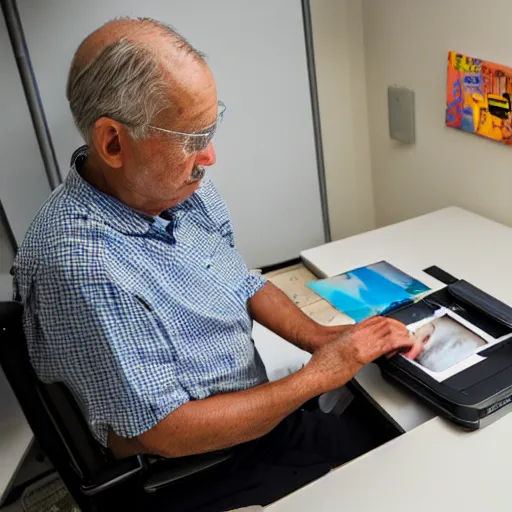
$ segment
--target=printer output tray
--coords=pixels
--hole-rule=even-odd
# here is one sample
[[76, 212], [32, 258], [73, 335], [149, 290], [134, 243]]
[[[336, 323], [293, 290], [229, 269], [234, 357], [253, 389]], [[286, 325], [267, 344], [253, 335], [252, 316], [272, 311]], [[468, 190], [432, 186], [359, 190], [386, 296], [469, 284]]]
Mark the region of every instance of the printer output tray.
[[[512, 402], [512, 337], [479, 353], [485, 360], [458, 373], [440, 383], [401, 355], [390, 359], [382, 358], [376, 361], [384, 377], [392, 380], [407, 388], [441, 415], [468, 430], [475, 430], [481, 427], [481, 420]], [[443, 289], [428, 296], [420, 302], [404, 307], [387, 315], [408, 325], [432, 315], [440, 307], [448, 308], [495, 338], [499, 338], [512, 334], [512, 309], [464, 281], [456, 281]]]

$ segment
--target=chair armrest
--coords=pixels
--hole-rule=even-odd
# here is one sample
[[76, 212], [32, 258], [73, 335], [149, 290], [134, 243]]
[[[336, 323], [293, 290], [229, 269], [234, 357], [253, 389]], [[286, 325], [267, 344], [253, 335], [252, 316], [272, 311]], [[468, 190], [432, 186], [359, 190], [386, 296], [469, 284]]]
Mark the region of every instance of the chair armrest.
[[234, 454], [234, 450], [225, 450], [215, 452], [172, 459], [162, 459], [161, 461], [155, 462], [148, 468], [147, 477], [145, 477], [143, 484], [143, 488], [146, 492], [151, 493], [155, 492], [159, 489], [173, 483], [199, 473], [218, 466], [232, 458]]
[[146, 470], [142, 455], [117, 461], [109, 465], [94, 475], [94, 478], [89, 482], [80, 486], [82, 493], [86, 496], [92, 496], [111, 488], [137, 475]]

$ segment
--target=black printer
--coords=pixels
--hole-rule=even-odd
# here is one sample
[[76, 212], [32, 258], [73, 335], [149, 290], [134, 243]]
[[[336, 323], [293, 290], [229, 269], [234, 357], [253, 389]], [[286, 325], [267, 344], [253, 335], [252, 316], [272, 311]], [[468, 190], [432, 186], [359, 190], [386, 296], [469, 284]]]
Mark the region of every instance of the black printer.
[[436, 267], [430, 267], [424, 271], [447, 285], [442, 289], [426, 296], [420, 301], [400, 308], [385, 314], [408, 325], [433, 316], [438, 309], [446, 308], [495, 339], [504, 338], [501, 342], [493, 344], [478, 353], [483, 359], [479, 362], [440, 382], [416, 364], [398, 354], [391, 359], [381, 358], [376, 361], [384, 377], [394, 381], [407, 388], [442, 416], [468, 430], [475, 430], [481, 427], [483, 419], [498, 411], [512, 402], [512, 331], [512, 308], [465, 281], [457, 279]]

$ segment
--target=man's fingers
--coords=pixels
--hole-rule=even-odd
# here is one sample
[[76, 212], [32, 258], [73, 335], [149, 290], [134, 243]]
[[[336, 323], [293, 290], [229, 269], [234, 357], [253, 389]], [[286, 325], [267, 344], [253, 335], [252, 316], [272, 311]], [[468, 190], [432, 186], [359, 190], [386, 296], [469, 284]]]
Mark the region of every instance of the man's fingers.
[[393, 348], [390, 352], [391, 353], [403, 352], [404, 356], [410, 359], [416, 359], [423, 350], [423, 342], [412, 335], [401, 335], [394, 335], [392, 340], [392, 344]]
[[404, 353], [404, 356], [408, 358], [409, 359], [414, 360], [419, 356], [422, 351], [424, 346], [422, 342], [421, 341], [414, 338], [412, 338], [414, 342], [414, 343], [410, 350]]
[[362, 329], [369, 328], [374, 328], [378, 326], [386, 323], [386, 319], [376, 316], [365, 320], [357, 325]]
[[373, 336], [377, 338], [385, 338], [389, 336], [393, 333], [392, 329], [388, 324], [384, 323], [379, 325], [375, 327], [373, 332]]
[[421, 352], [424, 344], [414, 336], [413, 338], [404, 324], [396, 320], [383, 317], [373, 317], [360, 323], [355, 326], [354, 340], [361, 340], [355, 343], [361, 343], [362, 353], [367, 353], [369, 361], [375, 359], [375, 356], [384, 355], [389, 359], [401, 351], [410, 359], [415, 359]]
[[407, 329], [405, 325], [401, 322], [395, 319], [391, 318], [386, 318], [386, 319], [390, 325], [391, 325], [402, 331], [407, 331]]
[[408, 332], [407, 328], [402, 323], [392, 319], [384, 318], [380, 317], [380, 321], [371, 326], [374, 332], [380, 332], [380, 330], [385, 328], [393, 333], [400, 334], [407, 334]]
[[394, 331], [392, 329], [391, 336], [391, 340], [392, 349], [402, 349], [408, 347], [412, 347], [416, 343], [416, 339], [411, 336], [407, 330], [406, 333]]
[[401, 352], [408, 353], [414, 348], [415, 342], [408, 337], [401, 334], [397, 335], [396, 334], [392, 334], [390, 339], [391, 347], [386, 354], [386, 358], [389, 359]]
[[406, 329], [397, 328], [395, 325], [388, 325], [389, 335], [392, 339], [392, 342], [395, 347], [406, 345], [410, 342], [412, 345], [412, 341], [410, 339], [410, 332]]
[[385, 355], [386, 359], [390, 359], [399, 353], [399, 350], [395, 350], [391, 352]]

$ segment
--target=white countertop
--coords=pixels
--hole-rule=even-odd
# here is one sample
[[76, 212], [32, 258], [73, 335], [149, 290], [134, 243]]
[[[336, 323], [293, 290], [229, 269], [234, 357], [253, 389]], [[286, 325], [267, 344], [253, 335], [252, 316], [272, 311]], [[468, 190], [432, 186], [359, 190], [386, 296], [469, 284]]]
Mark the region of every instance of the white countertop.
[[[464, 279], [506, 303], [512, 305], [512, 229], [459, 208], [451, 207], [410, 220], [304, 251], [301, 255], [306, 265], [322, 276], [334, 276], [359, 267], [385, 260], [428, 285], [434, 290], [446, 286], [422, 271], [427, 268], [435, 265], [458, 278]], [[409, 394], [395, 385], [387, 382], [381, 377], [379, 369], [371, 364], [357, 373], [356, 380], [379, 406], [406, 432], [435, 417], [434, 413]]]
[[393, 512], [456, 512], [509, 512], [512, 508], [512, 500], [508, 492], [512, 473], [512, 443], [510, 437], [512, 430], [512, 415], [508, 415], [483, 430], [467, 433], [439, 418], [431, 421], [336, 470], [266, 508], [270, 512], [325, 512], [329, 511], [362, 512], [388, 511]]

